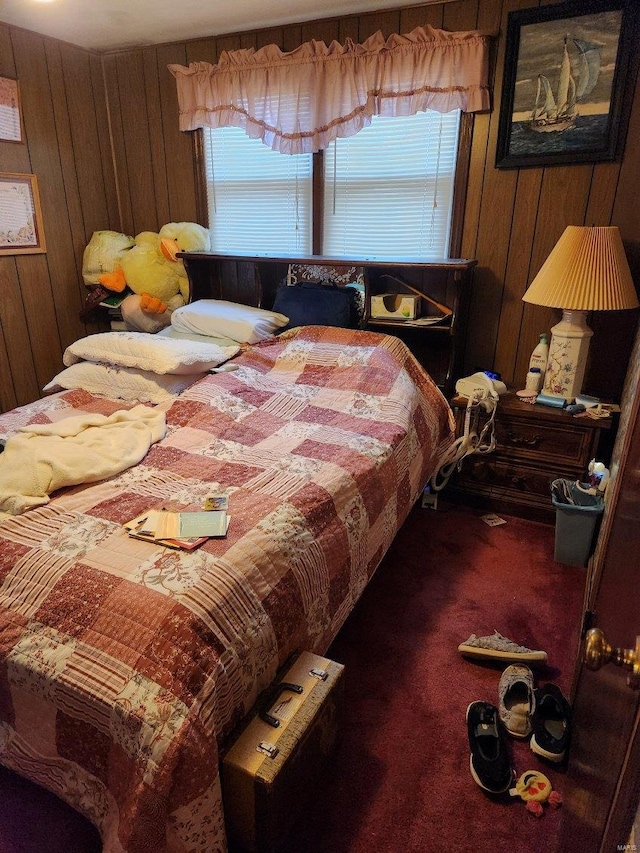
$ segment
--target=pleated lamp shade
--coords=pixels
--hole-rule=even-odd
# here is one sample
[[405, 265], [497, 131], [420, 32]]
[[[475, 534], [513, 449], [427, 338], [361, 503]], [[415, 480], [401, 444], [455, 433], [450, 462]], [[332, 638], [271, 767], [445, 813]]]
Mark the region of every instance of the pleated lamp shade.
[[543, 389], [543, 394], [571, 401], [580, 394], [586, 368], [590, 339], [593, 333], [586, 323], [587, 312], [638, 308], [639, 303], [618, 227], [588, 227], [568, 226], [522, 298], [527, 302], [543, 306], [563, 309], [562, 320], [553, 327]]
[[618, 310], [636, 308], [639, 303], [618, 227], [590, 227], [568, 226], [524, 295], [523, 300], [538, 305], [573, 310]]

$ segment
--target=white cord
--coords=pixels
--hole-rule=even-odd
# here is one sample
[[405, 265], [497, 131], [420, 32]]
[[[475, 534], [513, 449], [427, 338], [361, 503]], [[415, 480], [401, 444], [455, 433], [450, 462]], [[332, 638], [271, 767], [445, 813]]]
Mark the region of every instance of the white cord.
[[[495, 428], [494, 424], [498, 401], [491, 397], [485, 396], [485, 392], [476, 392], [473, 396], [468, 398], [466, 410], [463, 435], [452, 444], [445, 453], [439, 463], [429, 482], [430, 489], [436, 492], [442, 490], [456, 468], [460, 469], [464, 458], [475, 453], [485, 454], [491, 452], [495, 449]], [[477, 429], [479, 413], [481, 403], [487, 412], [491, 408], [491, 414], [478, 436]], [[471, 423], [473, 413], [473, 424]]]

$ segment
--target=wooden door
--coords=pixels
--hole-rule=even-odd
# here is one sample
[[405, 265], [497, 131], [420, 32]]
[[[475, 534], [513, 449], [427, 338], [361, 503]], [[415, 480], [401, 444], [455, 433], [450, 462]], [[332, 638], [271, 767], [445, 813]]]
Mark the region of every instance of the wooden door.
[[[558, 850], [601, 853], [636, 848], [627, 847], [640, 796], [640, 691], [634, 691], [627, 684], [627, 671], [610, 663], [592, 672], [582, 663], [583, 643], [579, 649], [573, 695], [574, 725], [564, 796], [565, 804]], [[640, 334], [636, 341], [625, 388], [620, 426], [612, 461], [612, 479], [597, 549], [593, 560], [594, 572], [586, 597], [587, 609], [592, 611], [591, 623], [601, 629], [611, 646], [633, 649], [640, 634]]]

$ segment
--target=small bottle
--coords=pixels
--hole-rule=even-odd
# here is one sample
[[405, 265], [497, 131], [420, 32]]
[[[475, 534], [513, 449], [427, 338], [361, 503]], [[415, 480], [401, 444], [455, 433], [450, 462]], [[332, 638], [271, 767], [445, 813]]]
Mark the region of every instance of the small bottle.
[[540, 367], [531, 367], [526, 377], [525, 390], [537, 393], [541, 390], [543, 376]]
[[547, 334], [544, 333], [540, 335], [539, 342], [531, 354], [529, 365], [529, 369], [535, 367], [540, 369], [540, 371], [543, 375], [546, 370], [549, 352], [549, 344]]

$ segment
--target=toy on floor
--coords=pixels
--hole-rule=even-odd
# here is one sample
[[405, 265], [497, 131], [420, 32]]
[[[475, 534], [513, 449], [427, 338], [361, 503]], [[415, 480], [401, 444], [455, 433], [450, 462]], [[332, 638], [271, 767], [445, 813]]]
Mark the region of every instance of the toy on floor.
[[543, 813], [543, 803], [548, 802], [551, 807], [558, 808], [562, 805], [562, 798], [560, 794], [552, 789], [551, 781], [541, 772], [531, 770], [522, 774], [517, 781], [514, 788], [509, 789], [510, 796], [520, 796], [526, 803], [526, 809], [537, 817], [541, 817]]

